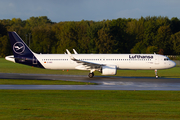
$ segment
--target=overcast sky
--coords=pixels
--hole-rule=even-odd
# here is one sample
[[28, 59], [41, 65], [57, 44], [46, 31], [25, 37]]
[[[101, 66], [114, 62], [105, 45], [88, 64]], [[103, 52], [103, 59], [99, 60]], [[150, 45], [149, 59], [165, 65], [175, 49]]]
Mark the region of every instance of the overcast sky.
[[35, 17], [42, 16], [47, 16], [52, 22], [69, 21], [80, 21], [84, 19], [85, 20], [101, 21], [104, 19], [108, 19], [110, 20], [120, 18], [140, 18], [141, 16], [145, 17], [150, 16], [167, 16], [170, 20], [173, 16], [174, 17], [180, 18], [180, 0], [0, 0], [0, 19], [4, 19], [21, 18], [22, 20], [26, 20], [33, 16]]

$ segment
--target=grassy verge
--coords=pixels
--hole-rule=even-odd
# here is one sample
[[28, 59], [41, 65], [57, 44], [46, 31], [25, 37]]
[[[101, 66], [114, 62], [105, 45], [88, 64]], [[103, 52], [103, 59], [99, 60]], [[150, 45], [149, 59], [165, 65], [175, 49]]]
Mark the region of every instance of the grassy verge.
[[69, 81], [55, 80], [26, 80], [22, 79], [24, 80], [14, 79], [0, 79], [0, 84], [7, 85], [96, 85], [96, 83], [92, 83], [80, 82]]
[[[72, 70], [66, 71], [68, 70], [51, 70], [36, 68], [24, 65], [11, 62], [7, 61], [3, 58], [0, 58], [0, 72], [3, 73], [25, 73], [42, 74], [55, 74], [72, 75], [88, 75], [89, 71]], [[154, 70], [118, 70], [116, 76], [139, 76], [150, 77], [154, 77], [155, 75]], [[164, 70], [158, 70], [158, 75], [161, 77], [173, 77], [180, 78], [180, 67], [173, 67], [175, 68]], [[95, 72], [95, 75], [101, 75], [101, 73], [97, 72]]]
[[129, 119], [127, 120], [136, 119], [148, 120], [153, 119], [180, 119], [180, 92], [176, 91], [102, 91], [74, 91], [46, 90], [0, 90], [0, 119], [11, 119], [15, 120], [24, 119], [22, 120], [31, 119], [70, 119], [68, 120], [75, 119]]

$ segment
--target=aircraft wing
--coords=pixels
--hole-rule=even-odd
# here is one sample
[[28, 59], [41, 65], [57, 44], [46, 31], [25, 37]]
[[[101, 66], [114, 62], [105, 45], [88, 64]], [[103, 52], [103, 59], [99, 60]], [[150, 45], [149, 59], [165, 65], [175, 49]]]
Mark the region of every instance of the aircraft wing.
[[89, 67], [92, 68], [100, 68], [101, 66], [105, 66], [103, 64], [99, 64], [91, 62], [84, 61], [75, 59], [73, 59], [73, 61], [77, 61], [76, 62], [89, 68]]
[[90, 62], [79, 60], [73, 57], [71, 53], [66, 49], [67, 52], [71, 59], [71, 60], [75, 61], [80, 64], [86, 66], [84, 67], [92, 69], [99, 68], [102, 66], [105, 66], [105, 64], [101, 64]]

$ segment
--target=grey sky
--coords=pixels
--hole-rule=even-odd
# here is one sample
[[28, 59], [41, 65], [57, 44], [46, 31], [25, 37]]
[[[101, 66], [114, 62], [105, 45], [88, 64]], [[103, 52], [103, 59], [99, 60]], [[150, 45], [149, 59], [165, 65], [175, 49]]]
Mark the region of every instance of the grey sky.
[[180, 18], [180, 13], [179, 15], [180, 7], [180, 0], [0, 0], [0, 19], [5, 19], [20, 18], [24, 20], [28, 19], [33, 16], [35, 17], [42, 16], [46, 16], [54, 22], [67, 21], [81, 21], [82, 19], [87, 20], [102, 21], [100, 20], [106, 19], [113, 20], [111, 19], [124, 18], [140, 18], [141, 16], [145, 17], [150, 16], [167, 16], [170, 20], [173, 16], [174, 17]]

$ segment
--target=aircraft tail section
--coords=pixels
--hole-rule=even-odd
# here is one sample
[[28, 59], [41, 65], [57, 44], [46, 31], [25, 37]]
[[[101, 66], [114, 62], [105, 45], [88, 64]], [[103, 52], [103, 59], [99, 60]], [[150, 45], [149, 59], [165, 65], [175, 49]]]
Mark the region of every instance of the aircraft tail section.
[[28, 65], [36, 67], [40, 67], [43, 68], [43, 67], [36, 57], [35, 56], [35, 52], [34, 54], [31, 50], [19, 36], [16, 32], [8, 32], [10, 40], [12, 50], [13, 50], [14, 57], [14, 61], [17, 63], [25, 64]]
[[10, 40], [12, 51], [13, 49], [14, 57], [25, 56], [23, 57], [28, 56], [32, 56], [33, 53], [32, 52], [29, 48], [19, 36], [16, 32], [9, 32], [8, 31]]

